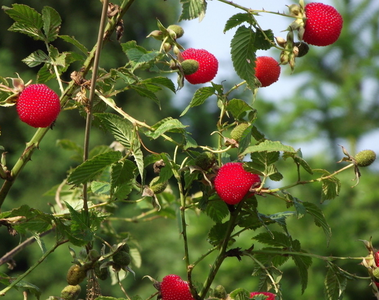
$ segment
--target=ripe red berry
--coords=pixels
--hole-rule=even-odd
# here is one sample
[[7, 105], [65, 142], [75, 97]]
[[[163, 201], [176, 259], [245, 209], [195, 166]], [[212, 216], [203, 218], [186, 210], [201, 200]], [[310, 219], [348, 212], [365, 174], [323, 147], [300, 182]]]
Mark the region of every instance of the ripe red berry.
[[216, 76], [218, 69], [218, 62], [217, 58], [206, 50], [202, 49], [196, 49], [190, 48], [180, 53], [184, 60], [189, 60], [189, 59], [197, 61], [199, 65], [197, 71], [189, 75], [185, 75], [185, 77], [190, 83], [195, 84], [205, 83], [210, 81]]
[[182, 280], [179, 275], [168, 275], [163, 278], [163, 279], [160, 285], [162, 300], [194, 300], [194, 299], [190, 291], [189, 286], [187, 282]]
[[48, 127], [54, 122], [58, 115], [61, 109], [60, 104], [59, 96], [52, 90], [43, 84], [33, 84], [26, 87], [21, 93], [18, 98], [16, 106], [17, 110], [20, 120], [35, 128], [40, 127]]
[[250, 294], [250, 298], [252, 298], [257, 295], [263, 295], [267, 296], [266, 300], [275, 300], [275, 297], [276, 295], [272, 293], [268, 292], [253, 292], [251, 293]]
[[232, 163], [227, 163], [220, 168], [216, 176], [214, 181], [215, 189], [217, 193], [222, 200], [228, 204], [236, 204], [240, 202], [245, 196], [249, 191], [250, 188], [255, 185], [260, 183], [260, 177], [256, 174], [251, 173], [244, 170], [242, 163], [236, 162], [230, 162]]
[[374, 257], [375, 263], [378, 268], [379, 266], [379, 251], [377, 251], [376, 253], [375, 251]]
[[303, 39], [306, 43], [317, 46], [326, 46], [334, 43], [339, 37], [342, 29], [343, 23], [343, 18], [335, 8], [331, 6], [320, 3], [313, 2], [308, 4], [304, 7], [306, 19], [304, 29]]
[[281, 69], [277, 61], [271, 57], [265, 56], [261, 56], [256, 58], [255, 77], [256, 75], [257, 79], [261, 82], [261, 87], [265, 87], [270, 85], [277, 81], [279, 77], [281, 70]]

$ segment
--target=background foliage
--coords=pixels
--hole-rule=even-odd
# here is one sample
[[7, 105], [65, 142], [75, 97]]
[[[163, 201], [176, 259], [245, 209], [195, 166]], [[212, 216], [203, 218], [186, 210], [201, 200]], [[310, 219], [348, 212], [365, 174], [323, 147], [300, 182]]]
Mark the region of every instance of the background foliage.
[[[352, 154], [359, 150], [362, 139], [375, 131], [379, 122], [377, 93], [378, 60], [374, 58], [378, 48], [378, 7], [367, 1], [358, 2], [345, 0], [334, 4], [344, 17], [344, 29], [340, 38], [332, 47], [314, 49], [302, 60], [298, 61], [293, 77], [302, 77], [303, 83], [289, 99], [274, 101], [258, 96], [254, 106], [260, 114], [255, 125], [272, 140], [314, 147], [318, 150], [304, 153], [308, 163], [316, 168], [333, 171], [341, 166], [335, 162], [343, 156], [339, 145], [344, 144]], [[302, 241], [302, 248], [312, 253], [345, 257], [364, 256], [368, 253], [360, 240], [372, 240], [378, 246], [376, 209], [379, 192], [374, 188], [379, 180], [377, 164], [362, 171], [362, 179], [359, 185], [351, 189], [353, 173], [343, 173], [339, 177], [343, 185], [342, 192], [336, 199], [320, 204], [320, 188], [319, 184], [309, 185], [305, 189], [300, 186], [291, 191], [297, 198], [319, 205], [333, 230], [329, 244], [321, 228], [314, 227], [314, 218], [289, 219], [287, 225], [294, 238]], [[151, 283], [142, 277], [147, 274], [158, 279], [168, 274], [177, 274], [185, 277], [182, 248], [177, 221], [173, 218], [153, 218], [140, 221], [131, 219], [145, 208], [123, 203], [112, 212], [119, 222], [110, 222], [100, 230], [104, 236], [125, 237], [132, 233], [133, 246], [139, 249], [142, 259], [141, 268], [134, 268], [135, 278], [130, 274], [123, 284], [129, 295], [139, 294], [144, 299], [154, 293]], [[50, 188], [59, 184], [67, 175], [67, 169], [76, 167], [80, 161], [56, 141], [68, 139], [82, 145], [85, 120], [76, 110], [64, 112], [59, 118], [57, 126], [45, 137], [40, 147], [21, 174], [4, 203], [2, 212], [25, 204], [49, 214], [55, 200]], [[136, 1], [124, 21], [125, 29], [123, 41], [135, 40], [148, 49], [157, 48], [157, 43], [145, 37], [156, 28], [156, 18], [164, 24], [174, 24], [180, 16], [179, 3], [174, 4], [167, 1]], [[56, 1], [52, 3], [33, 1], [20, 1], [40, 11], [46, 4], [56, 9], [62, 17], [62, 34], [74, 35], [77, 40], [90, 49], [95, 42], [101, 8], [100, 3], [84, 4], [74, 1]], [[38, 68], [29, 68], [20, 61], [42, 46], [40, 41], [32, 41], [29, 37], [5, 30], [13, 23], [3, 12], [0, 21], [0, 76], [12, 76], [16, 71], [25, 80], [34, 79]], [[136, 119], [152, 124], [168, 116], [179, 118], [181, 111], [173, 105], [180, 93], [160, 92], [161, 109], [152, 101], [130, 91], [117, 97], [117, 104]], [[66, 271], [72, 259], [67, 246], [61, 246], [36, 270], [27, 277], [27, 281], [37, 285], [42, 291], [41, 299], [58, 294], [65, 284]], [[319, 299], [324, 297], [323, 286], [326, 270], [324, 261], [314, 259], [309, 271], [309, 283], [305, 293], [301, 294], [301, 280], [293, 263], [289, 261], [283, 265], [284, 277], [282, 284], [284, 299]], [[19, 121], [14, 109], [0, 109], [1, 134], [0, 143], [7, 151], [7, 164], [12, 165], [23, 151], [25, 143], [35, 131]], [[227, 259], [214, 284], [222, 284], [230, 291], [236, 288], [235, 283], [249, 291], [257, 290], [258, 279], [251, 277], [252, 264], [240, 262], [234, 257]], [[200, 144], [209, 144], [211, 130], [203, 130], [212, 127], [218, 116], [204, 105], [190, 110], [180, 120], [191, 125], [192, 137]], [[212, 220], [204, 214], [195, 211], [188, 215], [188, 234], [193, 257], [198, 257], [210, 247], [206, 239]], [[0, 271], [14, 277], [22, 273], [40, 258], [42, 252], [36, 242], [14, 257], [15, 267], [10, 271], [5, 263], [0, 267]], [[101, 66], [106, 69], [119, 66], [125, 55], [113, 37], [102, 53]], [[369, 280], [355, 280], [349, 283], [343, 299], [373, 299]], [[27, 233], [11, 236], [3, 225], [0, 229], [1, 238], [0, 253], [5, 254], [31, 234]], [[100, 130], [92, 130], [91, 145], [110, 145], [114, 138]], [[359, 276], [368, 276], [358, 260], [339, 261], [340, 266]], [[283, 205], [268, 197], [260, 207], [261, 213], [284, 210]], [[237, 238], [236, 245], [246, 250], [253, 242], [258, 249], [259, 243], [250, 239], [264, 229], [253, 234], [244, 234]], [[102, 294], [123, 297], [123, 293], [109, 281], [101, 282]], [[170, 146], [159, 140], [146, 141], [146, 146], [162, 152], [171, 152]], [[284, 184], [295, 181], [297, 171], [278, 164], [284, 176]], [[196, 272], [196, 281], [203, 282], [208, 271], [206, 262]], [[10, 291], [5, 298], [20, 299], [19, 291]], [[54, 237], [49, 235], [43, 238], [45, 245], [53, 244]], [[69, 45], [57, 41], [57, 48], [69, 51]], [[234, 98], [251, 97], [247, 92], [236, 92]], [[377, 139], [371, 141], [373, 150], [378, 147]], [[14, 2], [5, 0], [3, 5], [10, 6]], [[214, 258], [210, 257], [205, 261], [210, 264]], [[153, 176], [151, 168], [146, 176]], [[51, 87], [57, 89], [52, 80]], [[79, 253], [80, 247], [74, 247]]]

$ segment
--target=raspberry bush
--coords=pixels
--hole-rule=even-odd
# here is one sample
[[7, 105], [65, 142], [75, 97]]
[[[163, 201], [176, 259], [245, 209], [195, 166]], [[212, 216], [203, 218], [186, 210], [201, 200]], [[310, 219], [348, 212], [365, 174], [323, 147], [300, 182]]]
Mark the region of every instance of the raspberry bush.
[[[301, 150], [260, 130], [260, 89], [278, 81], [281, 70], [287, 69], [296, 74], [298, 59], [308, 61], [308, 44], [333, 47], [341, 33], [343, 21], [337, 10], [328, 7], [329, 14], [320, 13], [321, 4], [288, 3], [281, 13], [249, 8], [228, 1], [218, 0], [231, 10], [238, 10], [225, 24], [224, 31], [235, 30], [230, 46], [225, 48], [233, 64], [235, 74], [232, 85], [213, 81], [220, 67], [218, 58], [204, 49], [186, 48], [180, 41], [186, 34], [180, 25], [180, 21], [206, 18], [206, 1], [192, 0], [180, 3], [182, 9], [178, 24], [164, 24], [158, 19], [155, 29], [147, 35], [154, 49], [141, 46], [134, 40], [123, 41], [124, 18], [132, 17], [133, 0], [96, 3], [101, 19], [97, 43], [90, 50], [72, 35], [62, 34], [65, 25], [58, 11], [47, 5], [40, 12], [25, 4], [3, 6], [4, 17], [12, 18], [11, 32], [23, 34], [44, 44], [45, 48], [33, 51], [22, 61], [32, 68], [39, 67], [33, 83], [12, 75], [0, 78], [0, 103], [2, 112], [17, 110], [21, 120], [36, 130], [13, 165], [7, 164], [7, 149], [2, 149], [0, 176], [3, 182], [0, 192], [0, 207], [12, 207], [0, 213], [0, 221], [10, 234], [20, 234], [25, 241], [1, 257], [2, 264], [11, 262], [16, 254], [36, 240], [43, 254], [22, 273], [16, 276], [0, 273], [1, 296], [8, 296], [16, 290], [25, 295], [53, 299], [121, 299], [116, 295], [103, 295], [100, 283], [113, 284], [124, 299], [150, 299], [155, 296], [164, 300], [189, 299], [289, 299], [288, 284], [296, 281], [301, 294], [314, 283], [309, 276], [315, 259], [323, 262], [324, 291], [326, 299], [334, 300], [342, 298], [350, 280], [364, 281], [374, 297], [379, 298], [379, 274], [377, 254], [370, 237], [363, 235], [361, 255], [320, 253], [332, 239], [332, 229], [324, 212], [329, 206], [321, 206], [303, 195], [316, 188], [322, 204], [334, 201], [344, 189], [351, 189], [350, 183], [337, 177], [346, 173], [354, 176], [355, 186], [361, 181], [362, 169], [375, 163], [376, 154], [371, 150], [352, 156], [347, 146], [339, 147], [339, 169], [327, 171], [305, 160]], [[29, 204], [14, 208], [8, 199], [14, 184], [23, 180], [22, 174], [25, 167], [30, 167], [34, 153], [54, 128], [75, 127], [75, 124], [55, 122], [57, 116], [74, 111], [83, 117], [83, 127], [74, 129], [83, 133], [83, 146], [66, 137], [60, 137], [59, 146], [74, 153], [80, 162], [69, 167], [62, 182], [56, 182], [48, 193], [56, 199], [49, 212], [36, 207], [33, 195]], [[134, 101], [130, 91], [152, 102], [160, 109], [165, 110], [165, 92], [181, 96], [183, 85], [204, 84], [194, 90], [192, 98], [180, 115], [171, 115], [152, 123], [145, 117], [138, 119], [124, 109], [120, 100]], [[160, 249], [172, 261], [160, 273], [153, 269], [144, 275], [137, 270], [145, 263], [140, 242], [147, 234], [153, 239], [168, 228], [154, 225], [155, 219], [165, 221], [171, 218], [177, 220], [180, 236], [175, 242], [180, 245], [180, 259], [176, 260], [166, 239], [157, 241], [154, 251]], [[46, 296], [36, 283], [28, 283], [28, 277], [60, 250], [70, 254], [72, 260], [67, 260], [60, 289]], [[196, 114], [197, 107], [205, 105], [216, 98], [218, 116], [212, 120], [213, 128], [202, 128], [201, 137], [195, 138], [185, 120]], [[288, 18], [287, 37], [281, 38], [271, 29], [262, 29], [257, 14]], [[118, 45], [126, 61], [112, 68], [104, 68], [101, 64], [102, 51], [109, 44]], [[303, 247], [305, 241], [296, 237], [299, 230], [306, 231], [307, 238], [315, 231], [322, 231], [326, 236], [320, 252]], [[244, 264], [240, 276], [251, 278], [251, 287], [239, 286], [240, 280], [227, 274], [231, 267], [239, 272], [240, 262]], [[142, 284], [145, 295], [132, 295], [122, 284], [128, 280]], [[124, 229], [125, 224], [138, 224], [143, 221], [150, 223], [150, 230], [139, 237], [139, 231]], [[93, 145], [93, 134], [103, 132], [113, 141], [111, 145]], [[338, 260], [347, 260], [361, 264], [360, 274], [353, 272]], [[311, 218], [314, 222], [313, 228], [302, 228], [302, 218]], [[209, 227], [195, 237], [189, 231], [205, 224]], [[209, 220], [203, 224], [189, 221], [194, 214]], [[55, 242], [47, 249], [43, 240], [46, 235]], [[296, 277], [285, 270], [289, 264], [298, 271]], [[62, 43], [75, 47], [77, 51], [66, 51]], [[144, 110], [144, 103], [134, 103], [140, 112]], [[269, 56], [257, 56], [257, 52], [265, 52], [272, 50]], [[287, 174], [288, 169], [294, 170], [294, 178]], [[173, 268], [181, 270], [181, 274], [173, 274]], [[197, 239], [208, 248], [196, 245]], [[211, 134], [201, 143], [208, 130]], [[39, 106], [40, 102], [47, 99], [47, 104]], [[128, 214], [119, 216], [126, 209]]]

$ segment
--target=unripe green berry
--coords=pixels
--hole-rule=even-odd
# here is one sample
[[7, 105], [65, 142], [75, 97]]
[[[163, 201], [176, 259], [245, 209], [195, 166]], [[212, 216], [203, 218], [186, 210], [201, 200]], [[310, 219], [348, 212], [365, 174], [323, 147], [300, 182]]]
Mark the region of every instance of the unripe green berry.
[[199, 69], [199, 65], [198, 61], [191, 59], [187, 59], [182, 62], [181, 65], [183, 69], [183, 73], [186, 75], [190, 75], [194, 73]]
[[213, 166], [216, 161], [216, 157], [213, 153], [209, 152], [203, 152], [195, 158], [194, 162], [196, 166], [197, 166], [204, 170], [207, 170]]
[[77, 300], [81, 291], [81, 287], [78, 285], [67, 285], [61, 292], [61, 298], [65, 299], [66, 300]]
[[101, 268], [100, 269], [101, 264], [100, 262], [96, 262], [94, 268], [94, 272], [97, 278], [99, 278], [101, 280], [106, 280], [108, 278], [109, 272], [107, 267]]
[[376, 158], [376, 154], [374, 151], [370, 150], [363, 150], [356, 154], [355, 158], [356, 162], [359, 167], [366, 167], [370, 165], [374, 162]]
[[163, 48], [165, 52], [169, 52], [172, 48], [172, 45], [169, 43], [167, 42], [163, 44]]
[[67, 273], [67, 283], [70, 285], [77, 285], [83, 281], [86, 276], [86, 274], [85, 269], [78, 265], [72, 265], [69, 269]]
[[169, 32], [172, 31], [175, 33], [175, 38], [173, 39], [176, 39], [182, 37], [184, 33], [184, 31], [182, 27], [178, 25], [171, 25], [167, 27], [167, 29]]
[[160, 178], [161, 177], [157, 176], [152, 179], [149, 185], [150, 189], [156, 194], [162, 193], [166, 188], [168, 184], [168, 182], [158, 182]]
[[376, 279], [379, 279], [379, 268], [374, 268], [373, 272], [372, 273]]
[[158, 40], [163, 40], [164, 37], [162, 31], [158, 30], [155, 30], [151, 32], [147, 37], [152, 37]]
[[242, 123], [238, 125], [231, 131], [230, 136], [230, 137], [238, 142], [241, 138], [243, 133], [250, 125], [249, 123]]
[[219, 285], [215, 288], [214, 293], [214, 297], [222, 299], [226, 299], [227, 297], [227, 293], [225, 289], [222, 285]]
[[114, 263], [123, 267], [124, 266], [128, 266], [131, 262], [131, 258], [130, 254], [124, 251], [118, 251], [112, 256]]

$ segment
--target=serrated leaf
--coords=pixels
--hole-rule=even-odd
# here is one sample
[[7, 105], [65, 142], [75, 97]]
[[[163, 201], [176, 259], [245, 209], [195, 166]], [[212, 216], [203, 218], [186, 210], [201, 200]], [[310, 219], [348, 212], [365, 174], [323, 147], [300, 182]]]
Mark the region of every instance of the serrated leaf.
[[3, 7], [4, 11], [15, 21], [9, 29], [10, 31], [19, 32], [27, 35], [37, 40], [45, 40], [45, 36], [43, 34], [41, 30], [43, 23], [42, 16], [34, 9], [26, 5], [20, 4], [13, 4], [11, 8], [7, 7]]
[[246, 163], [246, 170], [252, 173], [255, 173], [260, 175], [269, 177], [273, 180], [277, 179], [281, 180], [282, 176], [278, 171], [274, 163], [279, 160], [279, 152], [267, 152], [255, 152], [251, 154], [252, 162]]
[[262, 30], [257, 30], [256, 37], [254, 42], [254, 46], [258, 49], [263, 50], [268, 50], [275, 45], [274, 36], [273, 32], [269, 29], [270, 30], [260, 31]]
[[225, 233], [228, 227], [228, 222], [224, 223], [216, 223], [211, 229], [208, 234], [208, 238], [207, 239], [210, 244], [214, 246], [216, 246], [220, 244], [223, 240], [225, 237]]
[[205, 210], [205, 212], [211, 219], [217, 223], [221, 223], [222, 220], [229, 214], [229, 210], [225, 202], [219, 200], [215, 200], [213, 201], [209, 201]]
[[248, 24], [252, 25], [256, 23], [251, 13], [238, 13], [229, 18], [226, 23], [223, 32], [225, 33], [229, 30], [245, 22], [250, 23]]
[[231, 56], [234, 68], [238, 76], [245, 80], [248, 86], [252, 90], [256, 88], [255, 77], [255, 72], [256, 48], [254, 45], [255, 36], [255, 32], [250, 28], [244, 26], [240, 26], [237, 30], [231, 41]]
[[312, 262], [312, 258], [307, 256], [296, 255], [292, 255], [292, 258], [298, 270], [302, 288], [302, 293], [304, 293], [308, 283], [308, 268], [311, 266]]
[[160, 108], [161, 108], [160, 104], [160, 100], [159, 99], [154, 92], [153, 92], [144, 86], [142, 85], [132, 85], [131, 88], [132, 89], [136, 91], [141, 97], [145, 97], [150, 99], [154, 101], [158, 106]]
[[234, 98], [229, 101], [226, 106], [226, 110], [230, 112], [236, 120], [237, 119], [242, 119], [245, 115], [247, 112], [255, 110], [254, 108], [253, 108], [248, 104], [244, 101], [240, 99], [236, 99]]
[[159, 85], [163, 86], [169, 89], [173, 92], [175, 93], [176, 91], [174, 83], [169, 78], [165, 77], [158, 76], [158, 77], [149, 78], [144, 80], [142, 83], [146, 84], [150, 84]]
[[104, 182], [95, 181], [91, 182], [91, 190], [94, 194], [101, 195], [109, 195], [110, 193], [110, 186], [109, 182]]
[[34, 67], [39, 65], [43, 63], [51, 63], [51, 60], [49, 56], [41, 50], [38, 50], [32, 53], [27, 57], [22, 60], [24, 63], [30, 67]]
[[148, 65], [152, 62], [156, 60], [158, 56], [163, 55], [158, 51], [148, 51], [144, 48], [140, 46], [137, 45], [135, 41], [131, 41], [121, 44], [121, 45], [124, 52], [127, 56], [132, 66], [132, 70], [134, 71], [135, 69], [140, 68], [146, 65]]
[[207, 99], [212, 96], [215, 92], [215, 88], [213, 87], [203, 87], [196, 90], [189, 104], [184, 110], [181, 114], [180, 117], [186, 114], [189, 109], [196, 106], [202, 105], [205, 101]]
[[15, 286], [16, 289], [21, 289], [19, 290], [25, 291], [29, 294], [33, 295], [39, 300], [42, 293], [41, 289], [33, 284], [25, 281], [19, 281]]
[[295, 149], [293, 147], [285, 145], [278, 141], [274, 141], [266, 140], [258, 144], [248, 147], [241, 155], [245, 155], [249, 153], [260, 152], [264, 151], [271, 152], [282, 151], [296, 153]]
[[[82, 246], [86, 244], [91, 241], [94, 235], [89, 225], [89, 214], [83, 210], [80, 212], [77, 211], [67, 203], [66, 204], [69, 210], [71, 219], [70, 226], [70, 234], [69, 241], [78, 246]], [[74, 239], [70, 239], [71, 236]]]
[[77, 185], [81, 184], [86, 183], [97, 177], [102, 170], [107, 167], [120, 160], [122, 156], [121, 152], [117, 151], [111, 151], [104, 153], [100, 154], [84, 162], [72, 171], [67, 180], [69, 184]]
[[83, 54], [87, 55], [89, 51], [88, 50], [87, 48], [73, 37], [66, 35], [59, 35], [58, 37], [67, 42], [73, 45], [79, 49]]
[[184, 130], [187, 126], [182, 124], [178, 119], [174, 119], [170, 117], [169, 117], [160, 121], [151, 127], [155, 130], [152, 132], [147, 132], [146, 135], [154, 139], [156, 139], [163, 134], [170, 131], [177, 132], [183, 132]]
[[338, 300], [342, 299], [343, 293], [345, 291], [347, 284], [347, 278], [343, 276], [336, 266], [333, 264], [329, 262], [327, 266], [328, 269], [325, 278], [324, 282], [326, 298], [329, 300]]
[[315, 224], [323, 229], [324, 233], [326, 236], [327, 240], [327, 244], [329, 244], [332, 235], [332, 231], [321, 209], [314, 204], [309, 202], [303, 202], [303, 205], [306, 209], [307, 213], [308, 213], [313, 216]]
[[321, 203], [322, 203], [327, 200], [331, 200], [337, 197], [339, 194], [341, 186], [341, 182], [340, 181], [337, 177], [333, 176], [325, 179], [322, 179], [321, 184], [322, 182], [322, 186]]
[[281, 232], [275, 231], [271, 231], [271, 233], [267, 232], [264, 232], [257, 235], [252, 238], [264, 244], [277, 247], [291, 248], [291, 241], [289, 236]]
[[95, 117], [99, 118], [100, 122], [108, 131], [112, 133], [115, 139], [122, 144], [125, 148], [130, 148], [131, 135], [133, 131], [133, 125], [127, 120], [115, 114], [105, 113], [96, 113]]
[[250, 292], [242, 288], [238, 288], [230, 293], [230, 298], [236, 300], [246, 300], [250, 299]]
[[57, 38], [62, 20], [59, 14], [56, 10], [51, 7], [47, 6], [45, 6], [42, 10], [43, 29], [46, 37], [47, 42], [51, 42], [55, 40]]
[[182, 6], [182, 12], [179, 21], [184, 20], [191, 20], [196, 18], [200, 18], [199, 19], [200, 22], [204, 17], [206, 12], [207, 4], [206, 0], [181, 0]]

